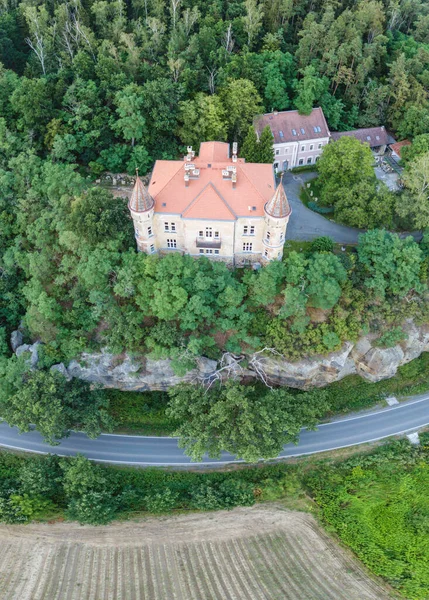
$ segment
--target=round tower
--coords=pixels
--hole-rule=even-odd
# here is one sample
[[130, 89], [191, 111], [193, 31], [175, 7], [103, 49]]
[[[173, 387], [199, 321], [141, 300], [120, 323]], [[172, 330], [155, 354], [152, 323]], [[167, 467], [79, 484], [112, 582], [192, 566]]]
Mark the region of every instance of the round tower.
[[271, 200], [266, 203], [264, 209], [265, 216], [264, 221], [263, 250], [263, 258], [268, 261], [275, 260], [281, 260], [283, 254], [283, 250], [286, 234], [286, 230], [291, 211], [283, 185], [281, 176], [279, 184]]
[[137, 170], [135, 183], [131, 197], [128, 204], [129, 209], [133, 220], [137, 247], [139, 251], [150, 254], [156, 251], [156, 246], [155, 233], [153, 221], [155, 202], [151, 196], [138, 175]]

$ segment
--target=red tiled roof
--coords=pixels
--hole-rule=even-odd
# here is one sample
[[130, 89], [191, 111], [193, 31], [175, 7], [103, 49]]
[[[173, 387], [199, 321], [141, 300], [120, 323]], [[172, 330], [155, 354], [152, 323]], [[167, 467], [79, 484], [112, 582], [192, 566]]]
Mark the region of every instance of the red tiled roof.
[[[229, 145], [222, 142], [203, 142], [200, 147], [200, 154], [191, 161], [200, 172], [197, 179], [191, 177], [186, 187], [184, 179], [185, 161], [172, 161], [158, 160], [155, 165], [149, 186], [149, 191], [155, 202], [155, 213], [180, 214], [185, 218], [205, 218], [223, 220], [231, 220], [241, 216], [264, 216], [264, 205], [271, 199], [275, 191], [274, 175], [272, 164], [263, 164], [245, 163], [244, 159], [239, 159], [234, 163], [229, 156]], [[222, 173], [229, 165], [236, 168], [237, 181], [234, 188], [231, 180], [224, 179]]]
[[372, 147], [382, 146], [394, 142], [393, 138], [389, 135], [384, 126], [379, 127], [365, 128], [342, 132], [334, 132], [330, 135], [335, 142], [342, 137], [353, 137], [364, 143], [368, 143]]
[[397, 142], [391, 145], [391, 149], [401, 158], [401, 149], [405, 146], [410, 146], [411, 144], [412, 143], [408, 140], [402, 140], [404, 141]]
[[277, 112], [265, 114], [255, 120], [255, 128], [259, 136], [263, 129], [268, 125], [273, 133], [274, 139], [274, 143], [279, 143], [298, 142], [306, 140], [316, 139], [329, 137], [329, 130], [322, 109], [319, 107], [313, 109], [310, 115], [302, 115], [296, 110]]
[[182, 215], [185, 218], [215, 219], [218, 220], [234, 220], [236, 216], [227, 204], [211, 182], [206, 185], [206, 186], [183, 212]]

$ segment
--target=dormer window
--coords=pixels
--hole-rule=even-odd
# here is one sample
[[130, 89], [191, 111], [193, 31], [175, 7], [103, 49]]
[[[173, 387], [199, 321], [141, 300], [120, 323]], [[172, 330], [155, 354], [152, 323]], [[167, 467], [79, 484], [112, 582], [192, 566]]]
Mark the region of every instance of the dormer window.
[[297, 134], [296, 130], [294, 129], [292, 129], [292, 132], [293, 136], [296, 136]]
[[283, 131], [280, 130], [279, 133], [279, 135], [282, 139], [284, 136]]
[[305, 129], [303, 128], [300, 129], [301, 133], [301, 134], [305, 134]]
[[368, 135], [366, 138], [369, 142], [371, 140], [371, 136]]

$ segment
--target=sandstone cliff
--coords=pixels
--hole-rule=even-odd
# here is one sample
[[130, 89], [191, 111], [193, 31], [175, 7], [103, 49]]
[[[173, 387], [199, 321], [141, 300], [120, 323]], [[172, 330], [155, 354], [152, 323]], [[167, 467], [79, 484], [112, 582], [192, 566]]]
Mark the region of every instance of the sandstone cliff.
[[[418, 357], [422, 352], [429, 351], [429, 326], [417, 326], [410, 320], [403, 326], [408, 338], [391, 348], [379, 348], [374, 345], [374, 335], [361, 337], [356, 344], [346, 342], [341, 349], [328, 355], [309, 358], [291, 362], [279, 356], [268, 354], [245, 357], [249, 366], [245, 369], [237, 370], [238, 375], [252, 376], [256, 378], [255, 365], [263, 372], [271, 383], [303, 389], [325, 386], [348, 375], [356, 374], [373, 383], [391, 377], [396, 373], [398, 367]], [[83, 354], [79, 360], [74, 360], [66, 367], [62, 364], [51, 367], [70, 377], [75, 377], [108, 387], [131, 391], [164, 390], [181, 382], [195, 382], [208, 379], [217, 371], [217, 362], [204, 357], [199, 357], [195, 368], [183, 377], [176, 376], [169, 360], [136, 359], [125, 354], [120, 356], [103, 352], [96, 354]], [[37, 342], [32, 346], [24, 345], [15, 349], [17, 354], [27, 351], [31, 353], [31, 364], [34, 368], [37, 357]], [[223, 373], [227, 377], [230, 372], [227, 368]]]

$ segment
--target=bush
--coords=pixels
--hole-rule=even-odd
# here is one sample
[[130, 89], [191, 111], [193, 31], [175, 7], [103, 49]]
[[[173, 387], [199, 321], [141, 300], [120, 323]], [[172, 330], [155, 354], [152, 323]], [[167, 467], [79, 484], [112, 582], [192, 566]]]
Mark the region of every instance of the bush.
[[334, 212], [334, 207], [330, 206], [320, 206], [316, 203], [313, 201], [309, 201], [307, 207], [308, 205], [308, 208], [320, 214], [330, 214]]
[[311, 252], [332, 252], [334, 248], [334, 242], [330, 237], [326, 236], [323, 236], [316, 238], [312, 241], [311, 246]]
[[217, 486], [210, 484], [204, 484], [195, 489], [191, 494], [191, 507], [203, 510], [232, 509], [237, 506], [252, 506], [255, 502], [255, 498], [252, 485], [238, 480], [225, 480]]
[[147, 510], [152, 513], [157, 513], [168, 512], [175, 508], [178, 500], [178, 493], [171, 490], [172, 489], [167, 488], [161, 491], [153, 492], [145, 496], [144, 500]]

